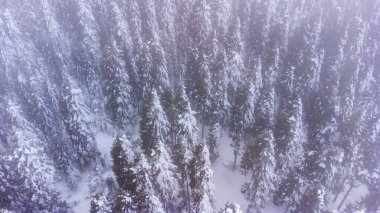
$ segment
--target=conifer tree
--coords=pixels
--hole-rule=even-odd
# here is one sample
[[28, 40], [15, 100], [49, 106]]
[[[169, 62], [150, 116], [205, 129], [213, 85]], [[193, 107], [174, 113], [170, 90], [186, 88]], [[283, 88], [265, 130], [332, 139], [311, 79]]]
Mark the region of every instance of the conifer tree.
[[185, 142], [186, 149], [192, 149], [192, 147], [196, 145], [198, 136], [197, 137], [198, 132], [197, 121], [195, 117], [196, 112], [192, 110], [189, 100], [186, 94], [184, 86], [180, 85], [177, 89], [176, 87], [174, 100], [176, 112], [176, 116], [177, 120], [174, 123], [174, 129], [178, 142]]
[[189, 163], [189, 171], [191, 194], [191, 211], [198, 212], [213, 212], [214, 201], [213, 194], [213, 189], [214, 187], [212, 183], [212, 171], [210, 167], [211, 165], [209, 159], [209, 152], [206, 145], [202, 143], [200, 143], [195, 147], [193, 157]]
[[[111, 206], [113, 212], [130, 212], [134, 211], [135, 207], [132, 201], [132, 197], [136, 192], [136, 176], [134, 170], [133, 171], [134, 162], [132, 162], [132, 151], [127, 150], [129, 143], [125, 135], [117, 136], [115, 141], [111, 150], [111, 155], [113, 162], [112, 168], [115, 176], [118, 187], [117, 191]], [[94, 200], [95, 209], [97, 206], [96, 197]]]
[[75, 23], [78, 27], [78, 39], [79, 43], [74, 54], [75, 74], [83, 81], [88, 85], [95, 89], [99, 76], [100, 51], [100, 39], [97, 33], [93, 33], [99, 31], [99, 27], [96, 21], [93, 13], [88, 9], [93, 6], [87, 2], [83, 1], [79, 1], [75, 3], [75, 9], [78, 13], [77, 20], [75, 20]]
[[234, 164], [233, 169], [236, 169], [237, 158], [240, 153], [241, 145], [242, 147], [242, 142], [245, 136], [245, 131], [252, 127], [255, 120], [254, 113], [255, 107], [254, 109], [256, 98], [251, 84], [246, 85], [241, 85], [237, 88], [236, 95], [235, 99], [232, 106], [230, 110], [229, 131], [229, 135], [232, 139], [232, 146], [234, 150]]
[[133, 170], [136, 178], [135, 180], [136, 186], [136, 190], [135, 194], [132, 194], [132, 200], [136, 207], [135, 212], [159, 213], [163, 213], [165, 212], [162, 204], [160, 200], [156, 195], [153, 185], [151, 181], [151, 167], [148, 163], [144, 155], [145, 154], [137, 154], [135, 158]]
[[131, 151], [128, 152], [126, 149], [129, 141], [127, 140], [125, 136], [118, 136], [115, 141], [112, 148], [111, 153], [111, 155], [113, 162], [112, 168], [115, 175], [116, 181], [118, 184], [120, 189], [127, 191], [134, 191], [135, 186], [134, 181], [134, 174], [132, 170], [131, 171], [132, 163], [129, 159], [131, 159], [130, 155]]
[[210, 128], [208, 137], [206, 139], [206, 143], [208, 147], [210, 155], [210, 159], [211, 163], [215, 163], [216, 159], [219, 157], [218, 148], [218, 140], [220, 136], [220, 127], [218, 123], [214, 123]]
[[228, 82], [228, 87], [229, 97], [233, 97], [236, 91], [238, 86], [242, 81], [242, 77], [245, 73], [245, 68], [243, 60], [243, 44], [241, 38], [240, 27], [240, 21], [238, 17], [231, 19], [226, 36], [226, 51], [228, 60], [227, 73], [228, 77], [229, 75]]
[[66, 131], [70, 138], [73, 148], [78, 160], [77, 163], [81, 169], [85, 169], [90, 167], [93, 162], [96, 158], [98, 152], [96, 149], [94, 134], [91, 130], [91, 125], [93, 118], [91, 113], [84, 102], [81, 90], [78, 88], [74, 87], [74, 84], [71, 79], [67, 76], [66, 80], [67, 82], [62, 88], [60, 99], [60, 108], [61, 114], [64, 119], [64, 123]]
[[220, 212], [221, 213], [242, 213], [241, 208], [240, 210], [240, 205], [236, 203], [227, 202], [225, 205], [225, 209], [224, 207]]
[[252, 155], [248, 157], [249, 163], [252, 167], [252, 176], [250, 182], [244, 184], [241, 190], [245, 197], [250, 203], [248, 209], [249, 212], [255, 212], [253, 211], [261, 212], [265, 206], [272, 194], [276, 186], [276, 180], [274, 168], [275, 167], [274, 150], [274, 140], [272, 131], [267, 129], [262, 131], [255, 139], [255, 140], [251, 142], [253, 145], [246, 147], [251, 149], [248, 153], [252, 153]]
[[172, 162], [172, 160], [164, 144], [160, 140], [158, 143], [157, 153], [153, 162], [152, 174], [153, 176], [152, 182], [156, 190], [165, 210], [169, 212], [175, 211], [178, 205], [177, 200], [179, 194], [180, 188], [178, 181], [177, 172], [177, 168]]
[[193, 45], [201, 50], [202, 47], [206, 41], [208, 37], [211, 32], [211, 25], [210, 8], [206, 1], [204, 0], [197, 0], [193, 3], [192, 7], [188, 22], [189, 26], [188, 25], [189, 35], [190, 37]]
[[36, 129], [32, 124], [25, 119], [24, 114], [20, 109], [20, 106], [10, 98], [5, 102], [4, 117], [10, 121], [6, 126], [6, 132], [5, 139], [7, 143], [5, 150], [0, 150], [0, 185], [2, 186], [0, 190], [0, 199], [1, 207], [5, 210], [27, 212], [50, 211], [60, 211], [65, 212], [70, 208], [59, 197], [59, 193], [54, 188], [52, 184], [54, 177], [56, 171], [44, 149], [45, 149], [46, 143], [42, 137], [42, 133]]
[[103, 63], [102, 68], [105, 81], [105, 93], [107, 98], [107, 102], [106, 106], [109, 112], [111, 119], [115, 123], [118, 128], [123, 129], [131, 122], [132, 118], [131, 114], [133, 113], [131, 101], [131, 88], [129, 84], [129, 77], [127, 72], [125, 63], [122, 58], [121, 50], [117, 45], [115, 40], [111, 37], [106, 47], [103, 59]]
[[143, 101], [140, 113], [141, 118], [140, 125], [140, 135], [142, 143], [142, 148], [145, 154], [149, 155], [147, 156], [153, 155], [157, 148], [159, 141], [165, 141], [168, 133], [169, 124], [165, 113], [163, 110], [158, 96], [156, 90], [153, 90], [146, 94]]
[[189, 92], [189, 97], [192, 101], [194, 108], [199, 114], [199, 118], [202, 123], [202, 136], [204, 136], [204, 127], [207, 123], [209, 118], [211, 105], [211, 77], [209, 65], [207, 60], [207, 56], [203, 53], [198, 53], [193, 51], [190, 57], [188, 69], [188, 76], [186, 88]]
[[214, 65], [211, 70], [212, 84], [212, 110], [216, 117], [217, 117], [217, 121], [223, 125], [227, 125], [227, 123], [231, 102], [230, 104], [228, 93], [227, 94], [228, 88], [228, 83], [229, 79], [228, 77], [227, 70], [228, 62], [226, 52], [223, 48], [218, 53], [216, 57]]
[[303, 160], [303, 150], [307, 137], [306, 130], [303, 124], [303, 109], [302, 102], [300, 98], [295, 98], [288, 101], [288, 107], [284, 108], [283, 113], [280, 114], [284, 117], [279, 118], [277, 123], [276, 130], [278, 132], [276, 139], [277, 139], [277, 143], [276, 147], [278, 155], [278, 164], [277, 168], [281, 174], [286, 174], [286, 172], [301, 164]]

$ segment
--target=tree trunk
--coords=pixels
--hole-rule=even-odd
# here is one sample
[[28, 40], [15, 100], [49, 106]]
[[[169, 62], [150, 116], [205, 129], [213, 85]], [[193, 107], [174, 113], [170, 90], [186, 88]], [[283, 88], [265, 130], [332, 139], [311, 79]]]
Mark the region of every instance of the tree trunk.
[[204, 129], [205, 125], [203, 121], [202, 124], [201, 136], [202, 142], [204, 138]]
[[342, 185], [342, 189], [338, 192], [337, 193], [334, 198], [333, 202], [335, 203], [339, 195], [342, 191], [344, 189], [344, 185], [346, 181], [347, 177], [347, 174], [343, 180], [342, 184], [340, 185]]
[[[187, 201], [188, 211], [190, 213], [191, 211], [191, 198], [189, 186], [188, 177], [187, 173], [186, 171], [186, 176], [185, 180], [186, 184], [186, 191], [188, 199], [187, 198], [188, 203]], [[187, 166], [185, 166], [185, 170], [187, 171]]]
[[205, 112], [202, 112], [202, 124], [201, 137], [203, 143], [204, 135], [205, 121]]
[[233, 171], [235, 171], [237, 159], [237, 152], [235, 149], [234, 154], [234, 160], [233, 167]]
[[355, 184], [351, 183], [350, 187], [347, 191], [345, 195], [341, 201], [338, 207], [338, 210], [339, 212], [344, 203], [350, 193], [354, 186], [354, 185]]
[[241, 139], [237, 140], [237, 144], [235, 144], [234, 151], [234, 160], [233, 167], [233, 171], [235, 171], [237, 161], [238, 151], [239, 148], [237, 147], [241, 146], [238, 144], [240, 144], [240, 140]]

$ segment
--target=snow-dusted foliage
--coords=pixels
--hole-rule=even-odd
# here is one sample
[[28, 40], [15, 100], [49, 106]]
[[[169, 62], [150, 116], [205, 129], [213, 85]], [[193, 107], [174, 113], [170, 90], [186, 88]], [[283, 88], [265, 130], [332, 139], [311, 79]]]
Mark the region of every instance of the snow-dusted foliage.
[[54, 190], [53, 184], [54, 180], [55, 170], [45, 150], [46, 146], [42, 133], [34, 128], [32, 124], [23, 117], [23, 113], [18, 105], [13, 101], [9, 100], [5, 105], [4, 119], [8, 119], [7, 127], [3, 130], [6, 130], [5, 142], [6, 147], [1, 151], [0, 164], [0, 193], [1, 207], [12, 211], [21, 212], [36, 212], [40, 209], [45, 209], [52, 212], [65, 211], [67, 208], [66, 204], [60, 201], [58, 192]]
[[153, 182], [154, 186], [157, 190], [163, 204], [164, 209], [171, 212], [175, 210], [178, 204], [177, 201], [180, 189], [180, 186], [178, 182], [178, 178], [176, 173], [178, 168], [173, 164], [168, 152], [164, 144], [160, 140], [158, 143], [157, 153], [153, 162], [152, 174], [153, 176]]
[[[228, 159], [226, 169], [232, 165], [232, 174], [243, 173], [252, 179], [242, 188], [247, 201], [236, 200], [244, 212], [249, 201], [248, 211], [264, 211], [271, 201], [288, 212], [367, 211], [378, 212], [379, 179], [380, 53], [380, 0], [157, 0], [0, 0], [0, 211], [33, 212], [62, 212], [88, 207], [93, 212], [181, 212], [185, 211], [216, 212], [227, 200], [213, 203], [210, 158], [216, 168]], [[94, 143], [99, 131], [117, 137], [110, 154], [102, 142]], [[367, 195], [360, 201], [347, 205], [355, 190], [363, 186], [368, 189]], [[225, 156], [228, 150], [219, 150], [226, 142], [234, 159]], [[69, 196], [73, 189], [84, 193], [88, 189], [88, 194], [81, 196]], [[236, 205], [228, 204], [225, 211], [238, 211]], [[78, 203], [75, 197], [83, 197], [89, 204]], [[55, 191], [54, 186], [62, 190], [62, 199]], [[221, 141], [222, 135], [227, 135], [233, 140]]]
[[197, 121], [195, 117], [196, 112], [191, 109], [190, 103], [186, 94], [185, 89], [183, 85], [180, 85], [175, 91], [174, 104], [175, 102], [176, 115], [174, 129], [176, 136], [181, 140], [186, 141], [188, 147], [192, 147], [197, 143], [198, 133]]
[[65, 78], [66, 83], [62, 86], [61, 90], [60, 103], [60, 108], [61, 114], [64, 120], [64, 124], [68, 135], [72, 144], [73, 149], [76, 154], [77, 163], [82, 170], [91, 166], [97, 158], [97, 150], [94, 135], [91, 128], [91, 125], [93, 121], [93, 114], [89, 110], [85, 104], [83, 98], [82, 92], [80, 88], [75, 87], [74, 83], [69, 77]]
[[163, 110], [158, 96], [156, 90], [153, 90], [145, 94], [144, 101], [140, 113], [141, 120], [140, 121], [140, 135], [142, 142], [142, 148], [146, 154], [150, 154], [150, 155], [154, 156], [155, 151], [158, 146], [159, 141], [165, 141], [167, 136], [169, 125], [165, 112]]
[[272, 194], [275, 187], [276, 181], [276, 177], [274, 167], [275, 167], [274, 162], [275, 162], [274, 155], [274, 141], [273, 134], [271, 130], [263, 130], [248, 146], [246, 151], [242, 159], [242, 167], [251, 170], [252, 176], [250, 182], [244, 184], [242, 188], [242, 192], [246, 199], [250, 201], [248, 212], [262, 212], [262, 210], [265, 206]]
[[220, 213], [242, 213], [242, 209], [241, 211], [239, 204], [235, 203], [231, 203], [229, 202], [225, 204], [225, 208], [220, 211]]
[[151, 177], [150, 170], [151, 172], [151, 167], [148, 162], [144, 155], [145, 154], [138, 154], [135, 159], [135, 164], [132, 169], [135, 175], [136, 189], [136, 194], [132, 194], [134, 200], [133, 201], [134, 205], [136, 205], [136, 210], [134, 211], [140, 212], [159, 213], [163, 213], [165, 212], [162, 204], [159, 198], [154, 191], [154, 187], [151, 181]]
[[104, 78], [105, 84], [105, 93], [107, 100], [106, 106], [111, 116], [110, 116], [115, 125], [121, 129], [125, 128], [131, 121], [133, 117], [133, 112], [131, 100], [132, 100], [131, 95], [130, 79], [126, 70], [126, 65], [122, 58], [123, 56], [121, 53], [120, 47], [118, 47], [115, 40], [111, 37], [106, 45], [106, 49], [103, 58], [103, 63], [102, 70]]
[[190, 182], [189, 182], [191, 198], [190, 202], [191, 204], [191, 211], [198, 212], [205, 212], [210, 213], [214, 211], [214, 201], [213, 194], [214, 186], [212, 182], [212, 173], [211, 164], [209, 158], [209, 152], [206, 144], [200, 143], [195, 147], [193, 158], [189, 161], [189, 174]]

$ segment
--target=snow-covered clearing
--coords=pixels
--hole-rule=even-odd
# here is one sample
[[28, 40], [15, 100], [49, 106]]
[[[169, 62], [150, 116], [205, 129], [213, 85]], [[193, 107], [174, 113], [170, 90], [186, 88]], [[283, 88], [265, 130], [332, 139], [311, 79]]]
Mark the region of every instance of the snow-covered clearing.
[[[68, 188], [66, 184], [62, 183], [58, 183], [57, 186], [58, 190], [61, 192], [61, 196], [67, 203], [73, 207], [74, 213], [84, 213], [89, 212], [91, 199], [90, 192], [90, 187], [89, 182], [93, 179], [92, 175], [88, 173], [83, 173], [81, 178], [77, 186], [76, 190], [72, 191]], [[106, 133], [99, 132], [101, 133], [96, 134], [96, 142], [98, 149], [102, 154], [105, 161], [110, 161], [110, 152], [114, 139], [114, 137]], [[106, 177], [112, 175], [112, 171], [106, 171], [102, 176]]]
[[240, 191], [242, 185], [247, 181], [249, 181], [249, 177], [243, 175], [237, 171], [233, 172], [232, 167], [234, 158], [233, 153], [231, 149], [231, 139], [224, 133], [220, 139], [219, 152], [220, 156], [213, 167], [214, 173], [213, 177], [213, 181], [215, 185], [215, 195], [216, 207], [219, 211], [228, 202], [234, 202], [240, 205], [243, 212], [247, 211], [248, 204], [247, 200], [244, 199], [243, 195]]
[[[341, 210], [344, 210], [347, 205], [347, 204], [357, 202], [355, 201], [360, 201], [362, 197], [363, 197], [368, 193], [368, 189], [366, 185], [365, 184], [361, 184], [361, 185], [352, 189], [344, 203], [341, 208]], [[337, 210], [340, 203], [346, 193], [346, 191], [345, 191], [341, 193], [340, 193], [335, 203], [332, 201], [334, 197], [333, 195], [330, 195], [329, 199], [331, 200], [328, 207], [331, 210]], [[348, 185], [347, 188], [346, 190], [348, 190]]]
[[85, 212], [89, 212], [90, 206], [89, 189], [88, 185], [88, 181], [89, 175], [87, 174], [83, 174], [81, 179], [76, 190], [72, 191], [68, 188], [66, 184], [62, 183], [58, 184], [57, 189], [61, 192], [61, 196], [68, 204], [69, 205], [73, 207], [73, 211], [76, 213]]
[[96, 142], [98, 149], [103, 155], [103, 156], [107, 156], [110, 160], [110, 154], [111, 148], [115, 139], [116, 138], [106, 133], [103, 133], [101, 132], [96, 135]]
[[[219, 141], [219, 152], [220, 156], [213, 167], [214, 173], [213, 179], [215, 187], [214, 194], [215, 192], [216, 210], [222, 209], [227, 202], [234, 202], [240, 205], [242, 211], [246, 213], [249, 203], [244, 197], [240, 190], [242, 185], [250, 180], [250, 174], [244, 175], [240, 172], [238, 166], [234, 173], [232, 170], [234, 157], [232, 149], [230, 145], [233, 141], [227, 135], [227, 133], [223, 133]], [[271, 213], [284, 212], [283, 208], [276, 206], [270, 201], [269, 201], [266, 208], [262, 212]], [[239, 158], [237, 162], [239, 164]]]
[[[234, 157], [230, 145], [232, 141], [227, 135], [227, 133], [223, 133], [219, 141], [219, 152], [220, 156], [213, 167], [214, 173], [213, 179], [215, 186], [215, 198], [217, 211], [224, 207], [227, 202], [234, 202], [240, 205], [242, 211], [246, 213], [249, 203], [244, 197], [240, 191], [241, 187], [245, 182], [249, 181], [250, 174], [244, 175], [238, 171], [238, 167], [234, 173], [232, 170]], [[358, 201], [368, 193], [368, 188], [364, 185], [360, 185], [360, 186], [353, 188], [346, 200], [341, 209], [345, 208], [348, 203]], [[285, 212], [284, 208], [280, 206], [276, 206], [270, 201], [269, 201], [266, 208], [262, 211], [266, 213], [270, 213]], [[334, 196], [329, 196], [329, 200], [330, 200], [328, 208], [331, 210], [336, 210], [340, 202], [344, 196], [345, 192], [342, 192], [335, 203], [332, 202]], [[239, 164], [239, 158], [237, 162]]]
[[[224, 131], [219, 141], [219, 152], [220, 156], [213, 166], [213, 180], [215, 187], [215, 199], [216, 211], [222, 209], [227, 202], [234, 202], [240, 205], [242, 211], [246, 213], [249, 203], [240, 191], [242, 185], [250, 179], [250, 174], [244, 175], [239, 171], [239, 168], [233, 173], [232, 168], [234, 157], [230, 145], [232, 141]], [[75, 213], [80, 213], [89, 212], [91, 199], [90, 192], [89, 183], [91, 179], [91, 174], [85, 173], [78, 184], [78, 188], [74, 191], [69, 190], [65, 184], [61, 183], [57, 184], [57, 187], [61, 193], [62, 198], [66, 200], [69, 205], [72, 205]], [[115, 137], [101, 132], [96, 135], [96, 143], [99, 150], [106, 161], [110, 161], [110, 151]], [[358, 200], [368, 192], [366, 185], [361, 185], [360, 187], [354, 188], [344, 204], [342, 210], [349, 203]], [[262, 212], [271, 213], [284, 212], [284, 208], [275, 206], [270, 200], [267, 206]], [[329, 209], [337, 209], [340, 201], [344, 195], [342, 192], [338, 197], [337, 202], [329, 204]], [[106, 175], [112, 175], [110, 170]], [[333, 199], [331, 195], [330, 197], [331, 201]]]

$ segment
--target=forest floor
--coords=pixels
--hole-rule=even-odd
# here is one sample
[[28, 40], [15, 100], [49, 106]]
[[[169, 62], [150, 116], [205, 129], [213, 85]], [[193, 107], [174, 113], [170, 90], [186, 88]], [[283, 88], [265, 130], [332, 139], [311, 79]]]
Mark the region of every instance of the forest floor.
[[[241, 171], [239, 171], [238, 164], [236, 170], [232, 171], [234, 157], [230, 145], [232, 141], [224, 131], [219, 141], [219, 157], [212, 167], [213, 171], [213, 177], [215, 200], [215, 206], [217, 211], [223, 208], [227, 202], [234, 202], [240, 205], [242, 211], [246, 212], [249, 204], [240, 191], [242, 185], [250, 180], [250, 174], [243, 175]], [[80, 213], [89, 212], [90, 204], [89, 188], [88, 183], [91, 178], [89, 174], [83, 174], [82, 178], [78, 184], [78, 188], [74, 191], [70, 191], [62, 184], [58, 184], [57, 186], [61, 192], [61, 196], [72, 206], [75, 213]], [[106, 160], [110, 161], [110, 151], [115, 137], [105, 133], [98, 133], [96, 136], [96, 142], [99, 150]], [[358, 200], [368, 192], [366, 185], [362, 185], [353, 189], [342, 208], [344, 210], [345, 205]], [[284, 212], [283, 207], [275, 206], [270, 200], [263, 212], [270, 213]], [[345, 195], [342, 192], [335, 203], [331, 202], [328, 207], [332, 210], [336, 210], [341, 198]], [[334, 196], [330, 195], [328, 199], [332, 200]]]
[[[233, 172], [233, 165], [234, 157], [231, 146], [232, 140], [227, 135], [227, 133], [222, 133], [219, 144], [219, 157], [216, 161], [213, 167], [214, 173], [213, 181], [215, 185], [215, 190], [214, 190], [216, 205], [216, 209], [218, 210], [222, 209], [227, 202], [234, 202], [240, 205], [242, 211], [246, 213], [249, 203], [244, 197], [240, 190], [241, 190], [242, 185], [250, 180], [251, 174], [243, 175], [239, 168], [240, 159], [237, 160], [237, 169]], [[284, 208], [276, 206], [270, 201], [269, 201], [266, 208], [262, 211], [270, 213], [284, 212]]]

